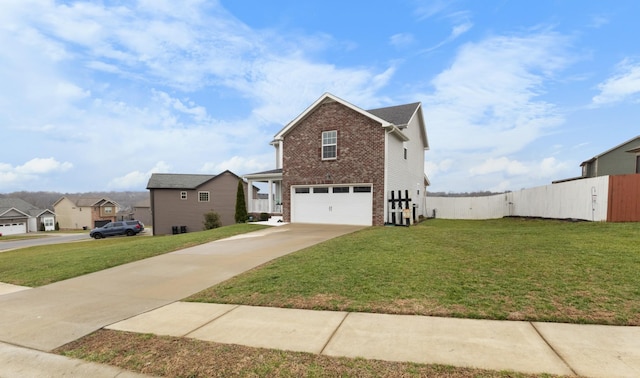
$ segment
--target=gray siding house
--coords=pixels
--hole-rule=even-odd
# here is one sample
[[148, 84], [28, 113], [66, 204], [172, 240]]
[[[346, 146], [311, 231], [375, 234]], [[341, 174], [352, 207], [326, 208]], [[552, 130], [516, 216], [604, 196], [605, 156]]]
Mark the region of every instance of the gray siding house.
[[610, 175], [619, 175], [640, 173], [640, 135], [581, 163], [582, 171], [582, 178], [587, 178]]
[[41, 209], [19, 198], [0, 198], [0, 235], [24, 234], [30, 232], [36, 232], [40, 230], [51, 231], [55, 230], [55, 213], [48, 209]]
[[[235, 210], [238, 181], [240, 177], [227, 170], [217, 175], [191, 174], [175, 174], [153, 173], [146, 188], [150, 190], [150, 203], [152, 218], [151, 224], [154, 235], [164, 235], [174, 233], [174, 227], [178, 227], [181, 232], [202, 231], [204, 227], [204, 213], [215, 212], [219, 215], [222, 226], [235, 224]], [[248, 184], [244, 182], [245, 201], [248, 201]], [[253, 188], [255, 197], [257, 195], [257, 188]]]

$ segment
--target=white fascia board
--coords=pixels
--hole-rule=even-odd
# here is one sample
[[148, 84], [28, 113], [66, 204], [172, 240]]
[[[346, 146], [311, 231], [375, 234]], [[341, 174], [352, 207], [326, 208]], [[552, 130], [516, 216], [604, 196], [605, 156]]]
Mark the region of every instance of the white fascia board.
[[284, 136], [302, 120], [308, 116], [315, 108], [327, 100], [331, 100], [339, 103], [379, 123], [384, 127], [390, 126], [390, 123], [358, 107], [329, 93], [325, 93], [303, 112], [290, 122], [274, 136], [274, 141], [277, 140], [283, 139]]

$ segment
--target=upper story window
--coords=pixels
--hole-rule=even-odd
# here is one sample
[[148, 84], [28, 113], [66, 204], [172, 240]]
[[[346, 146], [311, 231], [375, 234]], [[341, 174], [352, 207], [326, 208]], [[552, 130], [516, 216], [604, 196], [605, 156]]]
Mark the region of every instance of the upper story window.
[[337, 158], [337, 130], [327, 131], [322, 132], [322, 160], [328, 160]]
[[104, 213], [107, 214], [111, 214], [113, 210], [112, 207], [104, 207]]
[[180, 194], [180, 199], [182, 200], [186, 200], [187, 198], [187, 192], [185, 191], [181, 191]]
[[199, 192], [198, 193], [198, 201], [201, 202], [209, 202], [209, 192], [207, 191], [201, 191]]
[[407, 142], [403, 142], [403, 156], [404, 160], [407, 160], [408, 151], [407, 146]]

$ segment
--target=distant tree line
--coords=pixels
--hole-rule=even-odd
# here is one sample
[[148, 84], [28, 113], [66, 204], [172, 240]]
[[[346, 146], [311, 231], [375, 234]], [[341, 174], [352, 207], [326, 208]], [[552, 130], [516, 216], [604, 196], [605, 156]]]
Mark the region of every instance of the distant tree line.
[[17, 191], [12, 193], [0, 194], [0, 198], [19, 198], [41, 209], [49, 209], [53, 211], [53, 204], [64, 196], [101, 197], [106, 197], [118, 203], [122, 210], [132, 209], [137, 203], [149, 199], [149, 192], [132, 191], [118, 192], [113, 191], [109, 192], [95, 192], [73, 193], [66, 193], [42, 191], [33, 192], [25, 191]]

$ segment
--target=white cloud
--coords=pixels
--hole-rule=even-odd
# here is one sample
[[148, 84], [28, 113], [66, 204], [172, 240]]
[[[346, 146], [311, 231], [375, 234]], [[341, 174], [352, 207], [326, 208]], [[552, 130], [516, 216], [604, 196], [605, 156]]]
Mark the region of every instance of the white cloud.
[[469, 170], [471, 175], [482, 175], [491, 173], [502, 172], [506, 173], [508, 175], [519, 175], [528, 173], [529, 169], [522, 163], [516, 160], [511, 160], [506, 157], [501, 157], [499, 158], [490, 158], [488, 159], [478, 166], [473, 167]]
[[633, 100], [637, 101], [637, 94], [640, 93], [640, 63], [635, 63], [628, 59], [625, 59], [617, 65], [615, 74], [597, 86], [601, 93], [593, 97], [592, 102], [596, 106], [601, 105], [629, 100]]
[[440, 128], [430, 128], [430, 139], [438, 142], [440, 148], [452, 150], [482, 150], [492, 152], [493, 158], [514, 153], [542, 135], [548, 129], [562, 123], [562, 117], [553, 105], [535, 98], [543, 94], [545, 82], [566, 65], [568, 60], [565, 54], [566, 38], [551, 32], [515, 37], [492, 37], [477, 43], [468, 43], [461, 48], [451, 66], [432, 80], [434, 93], [426, 96], [425, 115], [432, 125], [447, 125]]
[[433, 17], [444, 12], [448, 8], [451, 3], [447, 1], [443, 0], [436, 0], [428, 2], [420, 2], [416, 9], [415, 8], [414, 14], [419, 18], [417, 19], [422, 20]]
[[399, 48], [404, 48], [410, 46], [416, 42], [415, 38], [412, 34], [408, 33], [398, 33], [391, 36], [389, 42], [392, 46]]
[[142, 172], [137, 170], [128, 173], [123, 176], [115, 178], [109, 182], [108, 187], [111, 189], [128, 190], [141, 190], [145, 188], [152, 173], [167, 173], [170, 169], [170, 165], [169, 165], [163, 161], [159, 161], [155, 166], [146, 172]]
[[222, 172], [228, 170], [238, 175], [242, 175], [252, 173], [273, 169], [275, 166], [275, 159], [273, 154], [256, 157], [250, 157], [250, 158], [239, 156], [234, 156], [229, 159], [218, 163], [214, 162], [210, 162], [203, 165], [200, 171], [206, 173], [213, 174], [217, 174]]
[[69, 162], [61, 162], [52, 157], [50, 158], [34, 158], [18, 166], [14, 166], [8, 163], [0, 163], [0, 190], [17, 190], [28, 183], [36, 183], [47, 182], [48, 178], [68, 171], [73, 168], [73, 164]]
[[24, 164], [15, 168], [15, 171], [19, 174], [31, 175], [32, 174], [44, 174], [56, 171], [63, 172], [68, 170], [72, 168], [73, 164], [66, 162], [61, 163], [52, 157], [50, 158], [36, 158], [32, 159]]
[[454, 40], [471, 29], [473, 27], [473, 23], [472, 23], [468, 21], [457, 25], [453, 27], [450, 37], [449, 36], [448, 41]]

